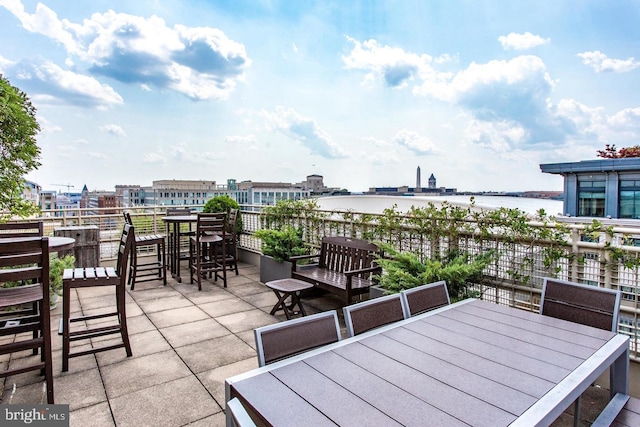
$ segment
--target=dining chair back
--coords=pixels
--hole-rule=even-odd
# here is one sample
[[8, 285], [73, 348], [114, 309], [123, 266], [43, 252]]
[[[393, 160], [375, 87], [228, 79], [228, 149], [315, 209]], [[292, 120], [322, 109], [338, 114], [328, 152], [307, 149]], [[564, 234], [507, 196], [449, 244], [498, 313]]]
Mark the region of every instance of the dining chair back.
[[355, 336], [375, 328], [401, 320], [408, 318], [409, 314], [405, 310], [400, 294], [393, 294], [369, 300], [344, 307], [343, 309], [348, 338], [349, 337]]
[[540, 307], [540, 314], [615, 332], [617, 331], [621, 295], [619, 291], [550, 278], [544, 278]]
[[43, 221], [30, 221], [28, 222], [4, 223], [0, 223], [0, 238], [21, 237], [34, 237], [43, 236]]
[[259, 366], [263, 366], [300, 353], [328, 344], [339, 341], [341, 337], [337, 314], [336, 310], [331, 310], [262, 327], [254, 330]]
[[[0, 355], [9, 355], [26, 350], [40, 351], [41, 355], [38, 362], [25, 358], [1, 358], [7, 362], [0, 365], [0, 379], [34, 370], [40, 370], [45, 376], [47, 399], [48, 404], [54, 404], [53, 377], [51, 346], [49, 266], [48, 237], [0, 238], [0, 313]], [[35, 305], [36, 309], [27, 314], [18, 315], [11, 309], [28, 304]], [[33, 334], [23, 334], [29, 331]], [[11, 339], [4, 338], [13, 335]]]
[[405, 308], [405, 312], [410, 316], [414, 316], [421, 313], [450, 304], [450, 299], [447, 288], [446, 281], [435, 282], [401, 291], [402, 302]]
[[248, 413], [238, 398], [237, 397], [228, 401], [226, 406], [228, 411], [230, 412], [233, 427], [255, 427], [256, 425], [250, 417]]

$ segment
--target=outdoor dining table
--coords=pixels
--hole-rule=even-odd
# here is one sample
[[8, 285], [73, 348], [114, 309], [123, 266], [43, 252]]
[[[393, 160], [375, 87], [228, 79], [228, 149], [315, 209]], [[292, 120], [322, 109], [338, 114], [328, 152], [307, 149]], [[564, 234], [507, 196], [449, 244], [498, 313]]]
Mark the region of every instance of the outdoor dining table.
[[167, 216], [160, 218], [165, 222], [167, 231], [167, 236], [169, 236], [168, 255], [169, 269], [173, 278], [178, 282], [182, 281], [180, 274], [181, 248], [180, 244], [181, 230], [181, 225], [197, 223], [197, 215], [179, 215]]
[[[233, 377], [226, 380], [226, 402], [237, 396], [258, 425], [284, 426], [295, 425], [371, 425], [390, 426], [394, 425], [548, 426], [565, 410], [608, 368], [612, 369], [611, 393], [628, 393], [629, 341], [627, 336], [480, 300], [469, 299], [289, 358]], [[232, 424], [227, 413], [227, 426]]]

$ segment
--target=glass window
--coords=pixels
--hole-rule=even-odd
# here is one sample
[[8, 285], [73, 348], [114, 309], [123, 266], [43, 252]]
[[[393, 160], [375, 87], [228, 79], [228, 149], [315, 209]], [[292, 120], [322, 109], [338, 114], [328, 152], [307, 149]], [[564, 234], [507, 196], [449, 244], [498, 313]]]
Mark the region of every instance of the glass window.
[[640, 219], [640, 181], [634, 180], [622, 180], [620, 183], [619, 210], [619, 217], [623, 218]]
[[578, 184], [578, 216], [604, 217], [605, 213], [605, 181], [580, 181]]

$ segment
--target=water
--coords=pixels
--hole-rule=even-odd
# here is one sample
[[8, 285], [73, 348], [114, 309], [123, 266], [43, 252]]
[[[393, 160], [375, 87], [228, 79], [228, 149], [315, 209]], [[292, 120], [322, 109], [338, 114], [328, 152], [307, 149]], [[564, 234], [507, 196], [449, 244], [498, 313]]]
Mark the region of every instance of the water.
[[[395, 204], [399, 212], [407, 212], [412, 206], [419, 207], [426, 206], [430, 203], [437, 205], [446, 200], [449, 204], [466, 207], [470, 205], [471, 196], [454, 195], [450, 196], [395, 196], [373, 195], [353, 195], [351, 196], [334, 196], [317, 198], [320, 208], [325, 210], [348, 211], [371, 213], [381, 213], [387, 208], [391, 208]], [[475, 206], [482, 209], [496, 209], [501, 207], [510, 208], [516, 208], [533, 216], [539, 209], [544, 209], [547, 215], [560, 216], [563, 209], [563, 202], [558, 200], [518, 197], [496, 196], [474, 196]]]

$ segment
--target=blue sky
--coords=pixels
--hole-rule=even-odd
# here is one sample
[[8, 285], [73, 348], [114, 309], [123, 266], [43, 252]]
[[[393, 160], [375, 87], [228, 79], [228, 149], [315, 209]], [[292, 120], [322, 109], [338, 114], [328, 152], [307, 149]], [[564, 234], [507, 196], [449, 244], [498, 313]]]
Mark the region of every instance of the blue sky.
[[374, 186], [415, 185], [416, 168], [420, 165], [424, 184], [433, 172], [438, 186], [477, 191], [562, 190], [562, 177], [540, 173], [539, 164], [590, 159], [608, 143], [621, 147], [637, 145], [640, 131], [640, 0], [599, 1], [409, 0], [316, 1], [272, 0], [138, 0], [134, 1], [78, 0], [0, 0], [0, 72], [30, 96], [38, 110], [42, 166], [28, 177], [47, 189], [67, 189], [54, 184], [110, 190], [117, 184], [149, 185], [156, 179], [238, 180], [300, 182], [309, 174], [322, 174], [326, 185], [360, 192]]

